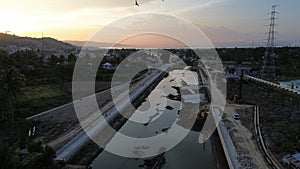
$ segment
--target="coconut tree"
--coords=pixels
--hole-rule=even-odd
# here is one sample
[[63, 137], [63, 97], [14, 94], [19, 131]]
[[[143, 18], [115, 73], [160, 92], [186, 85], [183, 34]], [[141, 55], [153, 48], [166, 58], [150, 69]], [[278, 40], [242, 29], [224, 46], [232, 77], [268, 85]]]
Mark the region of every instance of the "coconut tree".
[[13, 132], [15, 129], [14, 102], [17, 95], [19, 94], [20, 88], [24, 83], [25, 79], [23, 74], [20, 73], [18, 69], [14, 66], [13, 67], [13, 62], [11, 58], [8, 54], [8, 53], [4, 51], [0, 51], [0, 89], [2, 97], [6, 97], [7, 98], [9, 114], [10, 113], [12, 118]]
[[18, 168], [19, 163], [18, 154], [19, 149], [14, 145], [12, 146], [10, 146], [6, 143], [1, 141], [0, 144], [0, 168], [3, 169], [14, 169]]

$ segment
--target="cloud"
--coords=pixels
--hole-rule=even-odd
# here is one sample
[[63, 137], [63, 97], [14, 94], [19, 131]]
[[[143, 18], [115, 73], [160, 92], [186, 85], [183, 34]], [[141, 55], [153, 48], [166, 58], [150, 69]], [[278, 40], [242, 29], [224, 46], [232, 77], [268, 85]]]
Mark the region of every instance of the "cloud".
[[209, 8], [218, 3], [224, 2], [226, 0], [200, 0], [202, 1], [196, 0], [198, 1], [191, 3], [193, 4], [184, 4], [177, 9], [171, 12], [175, 14], [180, 14], [188, 12], [197, 11]]
[[[7, 1], [1, 2], [0, 10], [3, 10], [8, 9], [26, 13], [30, 15], [48, 15], [64, 13], [81, 10], [84, 9], [91, 9], [95, 8], [103, 10], [113, 10], [110, 12], [115, 12], [115, 10], [120, 9], [122, 9], [135, 6], [135, 1], [133, 0], [63, 0], [65, 1], [57, 0], [42, 0], [44, 1], [36, 0], [20, 0], [22, 1], [16, 0], [11, 0]], [[146, 4], [155, 0], [140, 0], [142, 4]]]
[[177, 14], [179, 14], [192, 11], [197, 10], [205, 9], [211, 7], [213, 5], [222, 1], [225, 1], [223, 0], [210, 0], [208, 1], [195, 3], [198, 5], [190, 5], [186, 7], [180, 7], [179, 9], [172, 11], [172, 13]]
[[223, 26], [219, 27], [203, 26], [196, 24], [196, 26], [200, 28], [212, 42], [222, 42], [239, 41], [245, 41], [249, 40], [249, 35], [241, 33]]

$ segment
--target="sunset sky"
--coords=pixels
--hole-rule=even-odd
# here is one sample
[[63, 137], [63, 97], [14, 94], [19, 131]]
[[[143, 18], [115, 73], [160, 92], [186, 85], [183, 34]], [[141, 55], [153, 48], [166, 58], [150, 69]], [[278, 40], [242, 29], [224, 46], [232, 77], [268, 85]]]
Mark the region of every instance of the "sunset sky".
[[146, 12], [158, 12], [175, 15], [185, 19], [197, 26], [214, 42], [249, 41], [263, 41], [266, 37], [264, 33], [268, 30], [266, 26], [269, 16], [266, 14], [271, 10], [271, 6], [274, 4], [280, 5], [276, 8], [279, 12], [278, 19], [277, 36], [279, 39], [294, 42], [299, 42], [300, 38], [300, 25], [299, 18], [300, 0], [279, 1], [269, 0], [164, 0], [164, 3], [160, 0], [139, 0], [140, 7], [134, 6], [134, 0], [42, 0], [1, 0], [0, 13], [0, 17], [1, 23], [0, 28], [0, 32], [11, 31], [11, 33], [22, 36], [41, 37], [44, 32], [44, 36], [51, 37], [61, 40], [89, 40], [92, 35], [104, 26], [116, 20], [129, 15]]

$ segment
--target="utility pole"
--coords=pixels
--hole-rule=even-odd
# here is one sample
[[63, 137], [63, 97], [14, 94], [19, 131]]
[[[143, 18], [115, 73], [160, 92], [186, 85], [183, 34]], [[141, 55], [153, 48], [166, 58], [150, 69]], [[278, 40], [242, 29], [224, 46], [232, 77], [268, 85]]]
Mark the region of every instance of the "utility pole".
[[276, 10], [277, 5], [273, 5], [272, 8], [270, 15], [271, 15], [270, 22], [268, 26], [268, 30], [267, 35], [268, 35], [267, 40], [267, 45], [265, 53], [263, 57], [263, 68], [261, 72], [261, 78], [266, 79], [276, 79], [276, 66], [275, 61], [277, 56], [276, 55], [274, 51], [275, 45], [275, 26], [277, 26], [276, 22], [275, 22], [277, 18], [276, 19], [276, 14], [278, 14], [278, 12]]
[[241, 72], [240, 81], [239, 87], [238, 98], [238, 103], [241, 103], [242, 101], [242, 91], [243, 83], [244, 71], [242, 68]]
[[42, 40], [41, 52], [44, 48], [44, 33], [42, 32], [41, 42]]

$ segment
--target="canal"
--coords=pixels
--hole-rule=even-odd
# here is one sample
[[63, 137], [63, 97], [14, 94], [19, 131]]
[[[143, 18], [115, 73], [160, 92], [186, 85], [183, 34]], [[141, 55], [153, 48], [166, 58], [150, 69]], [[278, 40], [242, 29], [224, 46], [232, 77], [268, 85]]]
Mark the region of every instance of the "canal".
[[[186, 99], [172, 99], [168, 96], [172, 95], [173, 96], [179, 95], [178, 91], [176, 88], [184, 86], [193, 86], [198, 85], [197, 73], [187, 70], [174, 70], [168, 73], [170, 74], [161, 81], [122, 127], [119, 132], [127, 136], [138, 138], [145, 138], [160, 134], [169, 135], [168, 131], [172, 129], [174, 122], [180, 118], [179, 113], [186, 113], [189, 111], [182, 112], [183, 108], [183, 101], [188, 105], [201, 102], [202, 95], [197, 97], [195, 102], [195, 97], [186, 97]], [[211, 169], [215, 168], [210, 141], [209, 140], [202, 144], [198, 144], [199, 133], [196, 129], [195, 131], [190, 131], [182, 141], [170, 150], [163, 154], [165, 164], [161, 167], [164, 169], [181, 169], [185, 168], [190, 169]], [[144, 165], [155, 157], [141, 158], [129, 158], [116, 155], [104, 150], [92, 163], [92, 167], [95, 169], [135, 169], [146, 168]], [[112, 139], [112, 141], [106, 146], [114, 146], [114, 139], [118, 138], [117, 133]]]

